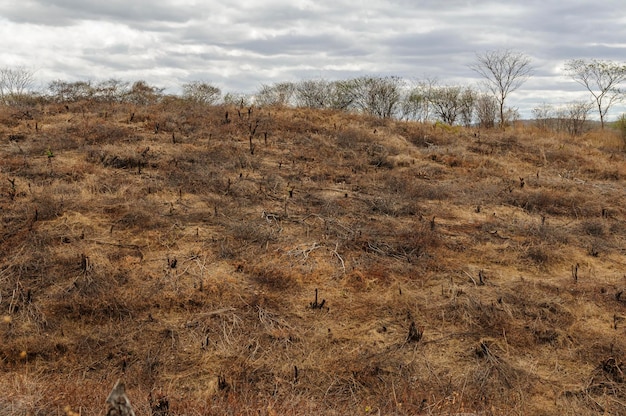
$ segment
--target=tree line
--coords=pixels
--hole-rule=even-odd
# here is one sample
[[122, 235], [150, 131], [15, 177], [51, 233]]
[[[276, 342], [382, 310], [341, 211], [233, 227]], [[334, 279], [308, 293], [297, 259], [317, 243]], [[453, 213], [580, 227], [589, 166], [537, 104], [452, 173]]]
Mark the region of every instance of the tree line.
[[[254, 94], [222, 93], [221, 89], [209, 82], [197, 81], [182, 84], [181, 98], [201, 104], [213, 105], [221, 103], [245, 106], [293, 106], [322, 109], [333, 109], [358, 112], [377, 117], [421, 121], [437, 121], [451, 125], [478, 126], [483, 128], [502, 127], [518, 119], [519, 114], [516, 108], [507, 105], [508, 96], [532, 76], [533, 69], [531, 59], [523, 53], [509, 50], [497, 50], [476, 54], [475, 61], [467, 66], [478, 74], [482, 81], [478, 86], [444, 84], [433, 78], [413, 81], [394, 76], [362, 76], [345, 80], [308, 79], [296, 82], [280, 82], [262, 85]], [[610, 61], [574, 59], [566, 62], [563, 69], [566, 74], [590, 93], [590, 100], [567, 103], [559, 106], [541, 104], [532, 110], [533, 118], [543, 127], [566, 131], [573, 135], [580, 134], [588, 116], [593, 108], [598, 114], [603, 129], [609, 111], [614, 104], [624, 99], [625, 95], [622, 85], [626, 80], [626, 65]], [[12, 68], [0, 68], [0, 103], [13, 105], [34, 97], [64, 103], [81, 101], [122, 102], [143, 105], [157, 102], [164, 97], [163, 89], [141, 81], [131, 83], [115, 79], [98, 82], [56, 80], [49, 83], [45, 92], [32, 92], [34, 73], [23, 67]]]

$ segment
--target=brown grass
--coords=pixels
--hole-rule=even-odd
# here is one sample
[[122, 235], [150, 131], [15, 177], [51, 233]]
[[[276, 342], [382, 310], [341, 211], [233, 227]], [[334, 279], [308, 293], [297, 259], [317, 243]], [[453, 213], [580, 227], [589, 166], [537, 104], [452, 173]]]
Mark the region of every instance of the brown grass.
[[626, 293], [624, 152], [612, 133], [591, 132], [577, 139], [520, 127], [509, 131], [474, 131], [370, 118], [341, 112], [278, 108], [205, 107], [173, 99], [148, 107], [82, 103], [31, 109], [32, 119], [19, 119], [9, 107], [0, 110], [0, 255], [0, 415], [103, 414], [105, 397], [117, 378], [124, 379], [137, 414], [150, 414], [158, 400], [169, 403], [169, 414], [206, 415], [239, 414], [286, 415], [545, 414], [584, 415], [625, 413]]

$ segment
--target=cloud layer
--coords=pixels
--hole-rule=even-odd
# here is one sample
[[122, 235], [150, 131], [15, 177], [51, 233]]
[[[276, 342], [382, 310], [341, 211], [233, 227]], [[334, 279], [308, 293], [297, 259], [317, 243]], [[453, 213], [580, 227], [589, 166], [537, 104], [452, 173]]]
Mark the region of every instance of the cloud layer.
[[43, 85], [52, 80], [100, 80], [114, 77], [131, 81], [142, 79], [176, 93], [181, 84], [193, 80], [209, 81], [227, 91], [252, 92], [262, 84], [311, 78], [341, 79], [365, 74], [396, 75], [413, 79], [435, 77], [443, 83], [474, 83], [480, 80], [467, 66], [473, 62], [476, 52], [507, 48], [524, 52], [533, 59], [536, 74], [512, 98], [521, 110], [542, 102], [561, 102], [576, 98], [586, 98], [585, 93], [561, 72], [564, 61], [575, 58], [595, 58], [622, 61], [626, 55], [626, 19], [619, 11], [623, 6], [622, 1], [570, 1], [553, 0], [514, 2], [471, 0], [363, 0], [359, 2], [343, 0], [277, 0], [224, 2], [193, 0], [130, 1], [70, 0], [0, 0], [0, 66], [24, 65], [35, 69]]

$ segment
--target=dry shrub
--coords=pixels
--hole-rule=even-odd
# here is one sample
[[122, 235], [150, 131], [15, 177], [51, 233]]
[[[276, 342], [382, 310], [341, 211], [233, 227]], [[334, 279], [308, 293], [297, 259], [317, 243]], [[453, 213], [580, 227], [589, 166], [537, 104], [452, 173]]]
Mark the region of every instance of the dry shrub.
[[397, 216], [399, 207], [398, 199], [393, 197], [381, 198], [380, 197], [372, 200], [368, 201], [371, 207], [371, 211], [377, 214], [384, 215]]
[[594, 412], [601, 412], [609, 414], [623, 414], [626, 410], [626, 381], [624, 374], [626, 367], [620, 357], [612, 356], [608, 356], [600, 361], [593, 370], [588, 380], [584, 382], [584, 387], [577, 390], [566, 390], [560, 400], [569, 402], [569, 407], [574, 405], [579, 414], [594, 414]]
[[601, 237], [605, 235], [607, 231], [607, 227], [605, 221], [598, 219], [590, 219], [581, 222], [580, 227], [581, 232], [586, 235], [596, 237]]
[[260, 248], [265, 247], [269, 244], [278, 241], [280, 229], [280, 225], [271, 221], [267, 221], [259, 216], [260, 217], [248, 218], [228, 220], [224, 221], [225, 229], [223, 233], [229, 237], [229, 243], [241, 250], [245, 249], [249, 247], [254, 248]]
[[515, 190], [507, 194], [506, 201], [512, 205], [517, 206], [522, 208], [530, 213], [541, 213], [553, 215], [570, 216], [576, 215], [576, 208], [581, 207], [585, 204], [586, 198], [582, 197], [579, 199], [576, 195], [560, 190], [552, 190], [542, 189], [540, 190]]
[[522, 257], [531, 261], [536, 266], [544, 268], [548, 266], [552, 259], [551, 258], [550, 251], [545, 247], [541, 245], [532, 245], [526, 249], [522, 256]]
[[265, 290], [279, 292], [288, 291], [292, 296], [299, 286], [298, 278], [293, 271], [290, 270], [283, 267], [278, 267], [272, 264], [272, 262], [265, 262], [262, 264], [254, 264], [248, 273], [251, 281], [261, 286]]
[[441, 144], [437, 135], [428, 134], [428, 129], [426, 126], [416, 123], [408, 123], [404, 124], [399, 124], [396, 131], [410, 143], [417, 147], [421, 148]]
[[0, 399], [0, 408], [3, 414], [7, 416], [34, 414], [38, 414], [42, 408], [45, 408], [47, 399], [45, 396], [45, 389], [43, 387], [41, 374], [21, 374], [14, 372], [9, 373], [5, 373], [0, 382], [0, 388], [5, 392]]
[[111, 144], [121, 142], [135, 142], [140, 140], [136, 135], [136, 134], [131, 128], [127, 126], [113, 125], [101, 123], [96, 123], [87, 131], [83, 133], [85, 138], [85, 142], [90, 145], [94, 145]]
[[31, 199], [36, 212], [32, 212], [37, 219], [37, 221], [45, 221], [52, 220], [62, 215], [66, 207], [66, 200], [63, 194], [54, 194], [43, 192], [40, 194], [36, 195]]
[[128, 230], [138, 230], [145, 231], [165, 228], [164, 227], [168, 224], [159, 216], [154, 215], [154, 212], [149, 211], [149, 206], [131, 206], [125, 214], [119, 213], [120, 218], [114, 223], [115, 229]]
[[335, 139], [338, 146], [343, 149], [351, 149], [360, 150], [366, 145], [376, 141], [376, 137], [371, 133], [360, 128], [346, 127], [335, 133]]
[[596, 130], [585, 133], [581, 139], [584, 143], [585, 141], [594, 147], [598, 147], [607, 152], [623, 151], [625, 148], [625, 143], [619, 131], [608, 129], [603, 130]]
[[500, 345], [496, 340], [488, 338], [481, 338], [473, 351], [477, 363], [468, 376], [470, 380], [466, 394], [476, 399], [476, 404], [485, 409], [493, 408], [496, 402], [499, 407], [509, 408], [511, 413], [521, 408], [524, 404], [524, 396], [530, 392], [536, 378], [531, 375], [526, 369], [517, 366], [507, 357], [506, 348]]
[[[140, 169], [140, 163], [144, 162], [139, 158], [131, 157], [122, 157], [115, 155], [107, 155], [101, 153], [99, 156], [99, 160], [102, 165], [106, 167], [112, 167], [118, 169]], [[92, 159], [87, 161], [95, 161], [96, 157], [92, 153], [88, 156]]]
[[493, 304], [485, 304], [479, 299], [473, 296], [465, 294], [461, 292], [455, 292], [445, 308], [445, 314], [446, 318], [457, 324], [462, 324], [462, 326], [478, 336], [491, 336], [496, 337], [501, 335], [503, 330], [508, 331], [511, 327], [511, 323], [506, 309], [499, 305]]

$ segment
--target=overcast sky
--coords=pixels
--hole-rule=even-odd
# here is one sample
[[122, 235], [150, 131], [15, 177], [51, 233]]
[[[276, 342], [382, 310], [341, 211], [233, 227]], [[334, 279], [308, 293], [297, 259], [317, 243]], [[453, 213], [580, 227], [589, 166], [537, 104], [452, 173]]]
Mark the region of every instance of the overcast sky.
[[480, 78], [468, 68], [477, 53], [489, 50], [510, 49], [526, 53], [533, 61], [535, 75], [510, 97], [509, 105], [519, 108], [523, 115], [529, 115], [529, 109], [543, 102], [561, 103], [576, 99], [587, 99], [588, 94], [562, 73], [563, 62], [575, 58], [594, 58], [619, 61], [626, 60], [626, 17], [624, 0], [534, 0], [512, 1], [462, 0], [244, 0], [227, 1], [200, 0], [0, 0], [0, 67], [25, 65], [36, 70], [36, 78], [42, 87], [52, 80], [102, 80], [114, 77], [128, 81], [144, 80], [177, 94], [181, 84], [194, 80], [211, 82], [226, 92], [254, 92], [261, 84], [315, 78], [333, 80], [365, 75], [395, 75], [412, 79], [436, 78], [443, 84], [476, 84]]

